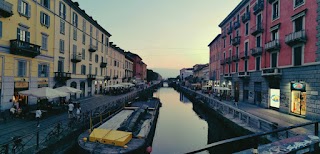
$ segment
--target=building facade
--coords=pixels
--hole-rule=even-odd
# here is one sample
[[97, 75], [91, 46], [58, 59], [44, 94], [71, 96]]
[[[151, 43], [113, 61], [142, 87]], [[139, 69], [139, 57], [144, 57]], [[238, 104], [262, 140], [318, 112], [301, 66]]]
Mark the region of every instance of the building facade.
[[109, 79], [107, 85], [114, 85], [122, 82], [125, 76], [125, 71], [124, 67], [125, 63], [125, 59], [124, 50], [121, 49], [111, 42], [110, 43], [108, 57], [110, 64], [108, 70], [108, 76], [110, 76], [110, 81]]
[[129, 51], [128, 53], [127, 51], [127, 56], [129, 56], [133, 61], [133, 74], [134, 82], [145, 82], [143, 81], [147, 78], [146, 74], [147, 76], [147, 65], [143, 62], [141, 57], [138, 55]]
[[316, 29], [310, 27], [317, 27], [317, 13], [318, 5], [316, 1], [298, 0], [287, 1], [283, 0], [242, 0], [239, 4], [220, 24], [221, 30], [222, 46], [220, 51], [221, 69], [221, 85], [231, 88], [230, 95], [238, 98], [242, 101], [247, 102], [261, 106], [304, 117], [320, 117], [319, 98], [318, 94], [320, 90], [318, 78], [320, 78], [318, 71], [320, 67], [319, 60], [320, 54], [317, 50], [317, 38]]
[[215, 86], [220, 86], [220, 52], [222, 43], [221, 34], [218, 34], [210, 43], [208, 46], [209, 48], [209, 53], [210, 57], [209, 62], [209, 78], [212, 82], [212, 85]]
[[126, 54], [128, 53], [125, 53], [125, 80], [123, 81], [128, 82], [130, 82], [133, 76], [133, 59]]
[[54, 84], [53, 76], [54, 46], [54, 23], [53, 25], [54, 15], [53, 11], [54, 1], [44, 0], [45, 1], [35, 0], [12, 0], [8, 1], [1, 1], [0, 10], [0, 50], [1, 90], [0, 109], [3, 110], [10, 108], [13, 104], [10, 102], [18, 99], [23, 101], [20, 104], [21, 106], [36, 103], [36, 98], [18, 95], [18, 92], [25, 90], [51, 86]]
[[193, 76], [193, 68], [184, 68], [180, 70], [180, 79], [181, 81], [185, 81], [186, 78], [190, 76]]
[[55, 0], [54, 9], [56, 14], [54, 18], [55, 33], [54, 56], [55, 87], [68, 86], [84, 91], [80, 94], [71, 95], [74, 98], [80, 98], [102, 93], [105, 86], [104, 81], [107, 74], [107, 57], [110, 33], [109, 33], [96, 22], [92, 17], [85, 13], [85, 11], [80, 8], [78, 3], [70, 0]]

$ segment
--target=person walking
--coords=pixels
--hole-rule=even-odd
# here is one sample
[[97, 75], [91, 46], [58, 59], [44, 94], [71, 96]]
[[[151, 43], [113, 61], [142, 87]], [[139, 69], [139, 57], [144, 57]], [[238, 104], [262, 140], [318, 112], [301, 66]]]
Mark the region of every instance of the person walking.
[[35, 113], [36, 115], [35, 116], [37, 120], [37, 127], [40, 127], [40, 119], [42, 115], [42, 111], [38, 108], [40, 107], [38, 107]]
[[80, 120], [81, 108], [79, 103], [76, 111], [77, 121], [79, 121]]
[[70, 101], [68, 105], [69, 109], [68, 107], [68, 111], [69, 119], [74, 117], [73, 113], [74, 107], [73, 103]]

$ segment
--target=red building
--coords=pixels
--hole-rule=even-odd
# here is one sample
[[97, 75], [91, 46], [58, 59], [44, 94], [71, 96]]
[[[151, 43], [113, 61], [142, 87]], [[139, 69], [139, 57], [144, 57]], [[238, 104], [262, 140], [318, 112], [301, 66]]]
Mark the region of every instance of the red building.
[[133, 78], [137, 81], [142, 81], [148, 77], [146, 75], [147, 71], [147, 65], [143, 62], [141, 57], [138, 55], [134, 53], [129, 52], [125, 52], [127, 53], [125, 54], [133, 60]]
[[230, 14], [220, 23], [222, 44], [220, 51], [219, 49], [221, 66], [220, 70], [221, 80], [220, 79], [221, 86], [229, 87], [232, 91], [227, 91], [228, 95], [239, 98], [242, 101], [268, 108], [276, 109], [280, 111], [305, 117], [320, 117], [320, 98], [318, 94], [320, 90], [320, 81], [316, 80], [320, 78], [320, 53], [317, 44], [317, 29], [318, 25], [317, 21], [319, 14], [317, 13], [318, 5], [316, 1], [310, 0], [242, 0]]
[[213, 82], [213, 86], [220, 86], [220, 54], [221, 48], [222, 43], [221, 34], [220, 34], [216, 36], [208, 46], [210, 50], [209, 69], [209, 77]]

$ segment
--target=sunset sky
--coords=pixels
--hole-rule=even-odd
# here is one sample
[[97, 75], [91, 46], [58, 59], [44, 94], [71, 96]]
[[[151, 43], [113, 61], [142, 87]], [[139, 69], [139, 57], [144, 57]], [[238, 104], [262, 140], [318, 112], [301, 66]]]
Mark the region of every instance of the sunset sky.
[[149, 69], [153, 69], [165, 77], [174, 77], [178, 75], [178, 70], [185, 67], [191, 67], [196, 64], [209, 62], [209, 49], [207, 46], [220, 31], [218, 25], [232, 10], [241, 0], [130, 0], [126, 1], [118, 0], [73, 0], [79, 2], [81, 8], [85, 10], [90, 15], [103, 27], [112, 34], [110, 41], [114, 43], [124, 50], [133, 52], [139, 54], [143, 59]]

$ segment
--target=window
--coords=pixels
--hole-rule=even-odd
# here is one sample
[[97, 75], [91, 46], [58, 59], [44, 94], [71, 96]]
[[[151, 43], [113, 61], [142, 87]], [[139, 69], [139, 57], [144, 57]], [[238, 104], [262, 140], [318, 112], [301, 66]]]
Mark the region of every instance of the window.
[[48, 71], [49, 73], [48, 69], [48, 65], [46, 64], [39, 64], [38, 67], [38, 77], [48, 77]]
[[249, 45], [248, 47], [248, 42], [245, 42], [245, 56], [249, 55], [248, 54], [248, 49]]
[[272, 5], [272, 19], [274, 20], [279, 18], [279, 1], [275, 1]]
[[85, 49], [82, 49], [82, 59], [85, 60]]
[[303, 17], [300, 17], [294, 20], [294, 27], [295, 31], [293, 32], [298, 32], [302, 30], [303, 30]]
[[29, 18], [30, 16], [31, 18], [31, 5], [25, 1], [23, 0], [19, 0], [18, 3], [18, 10], [19, 14], [25, 16]]
[[26, 61], [18, 61], [18, 77], [25, 77], [26, 75], [26, 69], [27, 69], [26, 65]]
[[101, 56], [101, 62], [104, 62], [103, 56]]
[[48, 27], [50, 26], [50, 16], [47, 14], [43, 12], [40, 12], [40, 21], [41, 25]]
[[59, 10], [59, 16], [63, 19], [65, 20], [66, 18], [66, 8], [65, 4], [60, 1]]
[[294, 0], [294, 6], [295, 8], [301, 6], [303, 3], [304, 5], [304, 0]]
[[92, 64], [89, 64], [89, 74], [92, 74]]
[[49, 9], [50, 9], [50, 0], [41, 0], [41, 5]]
[[231, 65], [229, 63], [228, 68], [229, 75], [231, 72]]
[[104, 41], [104, 35], [102, 33], [102, 36], [101, 41], [102, 39], [101, 44], [101, 51], [103, 54], [103, 49], [104, 43], [103, 45]]
[[277, 52], [273, 53], [271, 53], [271, 68], [276, 68], [277, 66]]
[[293, 50], [294, 54], [293, 52], [293, 64], [294, 66], [298, 66], [302, 65], [302, 46], [297, 46], [299, 47], [294, 47]]
[[58, 72], [64, 72], [64, 58], [60, 57], [59, 56], [58, 65]]
[[226, 39], [224, 37], [224, 43], [223, 41], [224, 45], [223, 43], [224, 49], [226, 46]]
[[30, 32], [26, 31], [27, 30], [19, 29], [18, 27], [17, 32], [17, 39], [22, 41], [29, 42], [30, 42]]
[[237, 45], [236, 50], [236, 54], [238, 57], [239, 53], [239, 47]]
[[72, 66], [73, 69], [72, 72], [74, 74], [76, 74], [76, 63], [72, 63], [73, 68]]
[[114, 66], [117, 66], [117, 63], [115, 59], [114, 62]]
[[87, 34], [83, 33], [82, 38], [82, 44], [85, 45], [86, 35]]
[[93, 28], [91, 24], [90, 26], [90, 36], [92, 36], [93, 30]]
[[78, 27], [78, 16], [74, 11], [73, 14], [73, 19], [72, 20], [73, 26]]
[[274, 40], [278, 40], [279, 38], [279, 33], [277, 28], [276, 30], [274, 30], [271, 32], [272, 34], [271, 38], [272, 37], [271, 39]]
[[62, 19], [60, 19], [60, 32], [61, 34], [65, 34], [65, 21]]
[[238, 72], [238, 61], [236, 64], [235, 72]]
[[42, 44], [41, 49], [44, 50], [48, 50], [48, 35], [46, 35], [42, 34]]
[[244, 65], [244, 71], [247, 72], [248, 70], [248, 60], [245, 60]]
[[85, 65], [81, 65], [81, 75], [86, 75], [86, 66]]
[[73, 31], [73, 39], [76, 40], [77, 40], [77, 28], [74, 28]]
[[229, 44], [233, 43], [232, 42], [232, 37], [233, 36], [229, 35]]
[[82, 27], [83, 25], [82, 29], [83, 27], [83, 32], [86, 33], [86, 22], [83, 18], [83, 24]]
[[65, 43], [64, 40], [60, 39], [60, 41], [59, 45], [60, 43], [59, 48], [60, 53], [64, 53], [65, 49], [64, 51], [65, 47]]
[[96, 53], [95, 58], [95, 62], [98, 63], [99, 59], [98, 61], [99, 57]]
[[260, 69], [260, 63], [261, 57], [259, 56], [257, 57], [256, 58], [256, 71], [259, 71]]
[[89, 61], [92, 61], [92, 53], [90, 51], [89, 56]]
[[256, 39], [256, 47], [261, 47], [261, 36], [257, 36]]
[[245, 25], [245, 35], [248, 35], [249, 33], [249, 23], [248, 21]]

